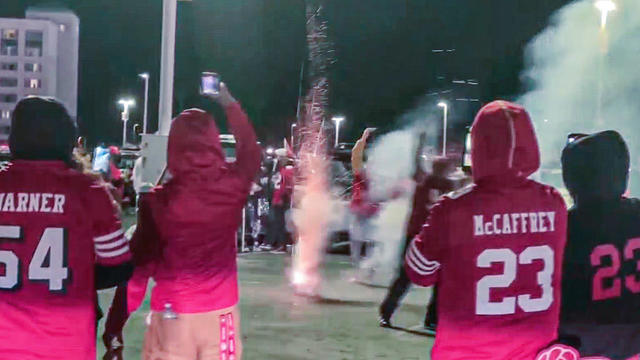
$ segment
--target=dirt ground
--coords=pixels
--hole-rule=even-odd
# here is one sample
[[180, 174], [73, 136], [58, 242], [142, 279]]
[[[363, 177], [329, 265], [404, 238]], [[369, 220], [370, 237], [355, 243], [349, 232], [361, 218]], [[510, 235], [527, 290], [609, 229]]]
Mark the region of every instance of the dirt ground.
[[[417, 288], [411, 291], [394, 318], [394, 325], [404, 328], [400, 330], [381, 329], [377, 325], [377, 308], [385, 293], [386, 289], [362, 285], [351, 280], [354, 275], [345, 256], [329, 256], [324, 267], [324, 282], [319, 299], [312, 300], [294, 295], [284, 276], [290, 262], [288, 255], [276, 255], [265, 253], [239, 255], [239, 269], [241, 288], [241, 305], [244, 360], [316, 360], [366, 360], [381, 359], [404, 360], [425, 360], [430, 358], [428, 354], [434, 339], [419, 332], [430, 290]], [[148, 299], [142, 309], [133, 315], [125, 329], [125, 359], [139, 359], [145, 327], [144, 320], [149, 308]], [[113, 294], [113, 290], [100, 293], [100, 304], [106, 313]], [[104, 348], [99, 340], [98, 359], [102, 357]]]

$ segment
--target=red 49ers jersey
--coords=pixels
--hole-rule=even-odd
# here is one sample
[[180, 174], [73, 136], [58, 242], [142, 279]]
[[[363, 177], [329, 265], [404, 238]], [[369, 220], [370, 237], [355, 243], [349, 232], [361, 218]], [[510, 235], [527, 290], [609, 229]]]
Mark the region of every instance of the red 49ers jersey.
[[64, 359], [83, 360], [95, 358], [95, 307], [94, 264], [117, 265], [130, 259], [129, 247], [110, 196], [103, 187], [94, 183], [91, 178], [69, 168], [63, 162], [17, 161], [0, 174], [0, 331], [2, 338], [0, 349], [3, 358], [27, 360], [36, 359]]
[[411, 280], [425, 287], [438, 283], [439, 288], [437, 301], [439, 318], [436, 340], [432, 355], [432, 359], [512, 359], [534, 359], [536, 354], [556, 338], [560, 301], [562, 258], [566, 235], [566, 209], [561, 197], [554, 189], [525, 179], [522, 185], [515, 188], [485, 188], [476, 185], [467, 193], [457, 198], [446, 198], [433, 208], [429, 220], [418, 237], [411, 244], [406, 255], [406, 268]]

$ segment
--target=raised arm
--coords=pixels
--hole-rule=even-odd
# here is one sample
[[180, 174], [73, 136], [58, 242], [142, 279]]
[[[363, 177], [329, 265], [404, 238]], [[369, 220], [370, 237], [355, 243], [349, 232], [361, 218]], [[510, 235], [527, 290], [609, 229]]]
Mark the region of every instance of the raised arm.
[[246, 114], [242, 109], [240, 105], [233, 97], [224, 83], [220, 83], [220, 93], [210, 96], [219, 103], [224, 108], [231, 131], [235, 138], [236, 142], [236, 162], [235, 166], [241, 176], [250, 181], [254, 179], [255, 175], [259, 169], [261, 157], [261, 151], [257, 141], [256, 135], [253, 127], [250, 123]]
[[367, 128], [363, 133], [362, 137], [358, 140], [352, 150], [351, 159], [352, 168], [355, 175], [359, 175], [363, 168], [363, 162], [364, 150], [366, 146], [367, 140], [369, 136], [373, 129]]

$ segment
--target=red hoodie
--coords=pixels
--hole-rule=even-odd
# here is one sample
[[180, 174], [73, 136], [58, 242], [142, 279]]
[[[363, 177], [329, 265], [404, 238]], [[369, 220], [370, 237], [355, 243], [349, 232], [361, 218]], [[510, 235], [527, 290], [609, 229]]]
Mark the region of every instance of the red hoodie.
[[162, 247], [160, 259], [153, 259], [153, 276], [156, 283], [152, 293], [151, 308], [155, 311], [161, 311], [167, 303], [178, 313], [195, 313], [212, 311], [234, 306], [238, 301], [238, 288], [236, 258], [236, 231], [241, 221], [241, 212], [249, 194], [251, 183], [259, 167], [261, 152], [253, 129], [238, 103], [225, 108], [228, 121], [236, 140], [237, 159], [235, 163], [226, 163], [224, 153], [219, 140], [219, 133], [213, 118], [205, 112], [197, 109], [186, 110], [172, 122], [168, 142], [168, 169], [173, 177], [165, 186], [156, 188], [146, 199], [140, 211], [150, 210], [153, 214], [152, 220], [140, 223], [135, 240], [147, 244], [159, 241]]
[[441, 201], [432, 209], [429, 219], [407, 250], [406, 269], [412, 281], [425, 287], [438, 283], [438, 328], [431, 358], [437, 360], [475, 359], [480, 360], [533, 360], [538, 352], [554, 340], [557, 332], [560, 301], [562, 259], [566, 236], [567, 215], [563, 199], [555, 189], [527, 179], [540, 165], [538, 145], [530, 118], [522, 107], [503, 101], [496, 101], [485, 106], [477, 115], [471, 131], [473, 176], [474, 184]]

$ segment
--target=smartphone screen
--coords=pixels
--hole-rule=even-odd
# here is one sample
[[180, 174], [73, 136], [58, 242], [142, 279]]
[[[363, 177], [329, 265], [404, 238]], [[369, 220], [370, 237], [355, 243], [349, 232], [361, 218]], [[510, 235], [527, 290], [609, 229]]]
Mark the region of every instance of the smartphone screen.
[[470, 169], [472, 164], [471, 161], [471, 135], [469, 131], [466, 135], [465, 140], [465, 145], [463, 155], [463, 162], [462, 167]]
[[210, 95], [214, 95], [219, 93], [220, 89], [220, 78], [218, 74], [210, 72], [203, 72], [201, 78], [201, 86], [200, 90], [201, 94]]

